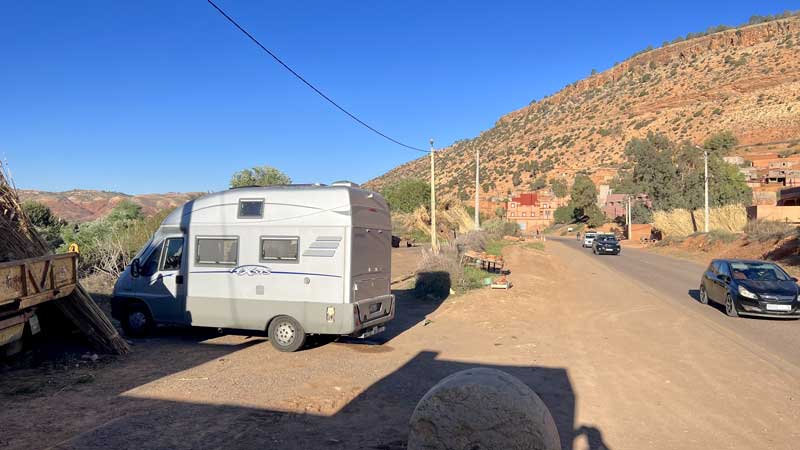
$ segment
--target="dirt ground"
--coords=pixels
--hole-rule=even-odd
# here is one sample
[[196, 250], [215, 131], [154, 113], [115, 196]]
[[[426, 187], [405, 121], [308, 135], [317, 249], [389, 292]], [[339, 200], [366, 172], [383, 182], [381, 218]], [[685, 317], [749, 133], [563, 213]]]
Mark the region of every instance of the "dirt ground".
[[[397, 285], [398, 317], [383, 334], [370, 341], [321, 342], [295, 354], [277, 353], [263, 337], [221, 336], [199, 330], [163, 329], [154, 337], [134, 340], [133, 352], [127, 357], [61, 361], [0, 372], [1, 423], [0, 448], [113, 449], [400, 449], [405, 448], [408, 420], [418, 399], [441, 378], [466, 367], [493, 366], [515, 375], [537, 392], [553, 412], [565, 449], [706, 449], [797, 449], [800, 444], [800, 386], [798, 369], [744, 352], [734, 338], [704, 325], [702, 321], [662, 301], [637, 282], [620, 277], [611, 270], [557, 242], [548, 242], [545, 252], [516, 245], [504, 249], [514, 287], [509, 290], [479, 290], [438, 303], [418, 300], [409, 294], [410, 282]], [[396, 270], [413, 270], [418, 248], [394, 251]]]

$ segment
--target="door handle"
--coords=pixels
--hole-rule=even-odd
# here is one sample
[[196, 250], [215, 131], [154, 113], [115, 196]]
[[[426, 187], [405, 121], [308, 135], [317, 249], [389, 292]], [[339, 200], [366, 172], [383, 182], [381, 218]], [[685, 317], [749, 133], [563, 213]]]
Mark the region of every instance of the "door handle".
[[184, 280], [184, 276], [182, 275], [176, 275], [176, 284], [181, 285], [179, 284], [183, 284]]

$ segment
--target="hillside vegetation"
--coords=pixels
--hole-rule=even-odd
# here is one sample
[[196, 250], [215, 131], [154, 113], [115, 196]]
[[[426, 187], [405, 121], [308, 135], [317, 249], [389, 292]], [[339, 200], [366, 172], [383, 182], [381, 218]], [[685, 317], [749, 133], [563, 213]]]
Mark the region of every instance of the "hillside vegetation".
[[[484, 193], [505, 196], [511, 189], [521, 190], [541, 185], [544, 180], [560, 177], [572, 180], [577, 172], [584, 172], [599, 180], [610, 179], [625, 161], [624, 147], [632, 138], [644, 138], [650, 132], [659, 132], [675, 142], [687, 140], [698, 144], [719, 131], [732, 130], [742, 147], [762, 143], [800, 140], [800, 45], [800, 17], [793, 16], [733, 29], [714, 27], [709, 34], [665, 44], [662, 48], [642, 52], [611, 68], [570, 85], [553, 95], [501, 117], [493, 127], [474, 138], [458, 141], [437, 155], [437, 186], [444, 196], [467, 198], [475, 194], [472, 175], [475, 149], [481, 149], [481, 188]], [[407, 178], [427, 178], [429, 168], [427, 156], [398, 167], [368, 183], [369, 187], [377, 189], [389, 182]]]

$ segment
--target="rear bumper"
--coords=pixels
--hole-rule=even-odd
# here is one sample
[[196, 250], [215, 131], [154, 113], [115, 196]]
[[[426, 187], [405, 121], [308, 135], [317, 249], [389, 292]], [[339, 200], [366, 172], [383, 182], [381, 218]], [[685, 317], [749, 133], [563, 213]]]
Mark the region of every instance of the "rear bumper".
[[386, 323], [394, 319], [396, 312], [395, 295], [389, 294], [382, 296], [360, 300], [353, 304], [354, 329], [352, 334], [359, 334], [363, 330], [375, 327]]

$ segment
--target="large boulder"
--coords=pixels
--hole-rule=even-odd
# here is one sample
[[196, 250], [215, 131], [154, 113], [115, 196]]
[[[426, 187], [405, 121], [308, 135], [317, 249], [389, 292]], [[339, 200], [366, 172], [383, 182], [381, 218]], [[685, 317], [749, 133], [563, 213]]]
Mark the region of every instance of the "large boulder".
[[411, 418], [408, 445], [408, 450], [560, 450], [560, 440], [555, 423], [549, 410], [536, 393], [518, 379], [500, 370], [485, 368], [476, 368], [461, 371], [446, 377], [427, 392], [417, 405]]

